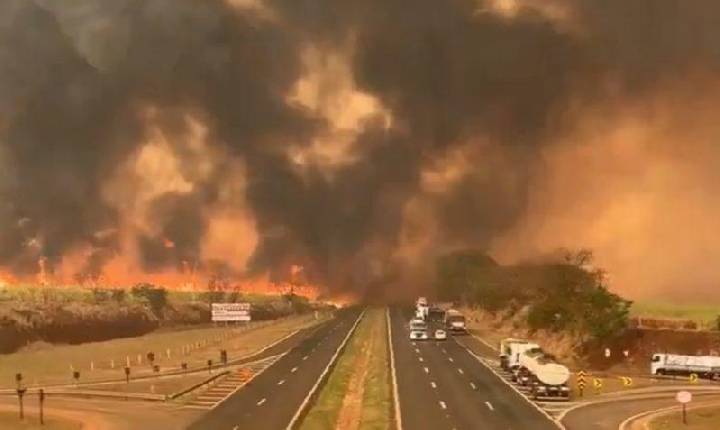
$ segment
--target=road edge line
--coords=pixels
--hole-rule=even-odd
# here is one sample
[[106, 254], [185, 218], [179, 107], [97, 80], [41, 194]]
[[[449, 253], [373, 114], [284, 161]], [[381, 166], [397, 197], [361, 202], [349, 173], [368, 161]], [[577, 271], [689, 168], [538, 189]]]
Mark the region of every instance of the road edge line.
[[673, 405], [673, 406], [647, 411], [642, 412], [629, 417], [620, 423], [618, 430], [626, 430], [628, 424], [633, 421], [640, 418], [650, 415], [658, 413], [667, 412], [681, 408], [677, 405]]
[[386, 306], [386, 318], [388, 338], [388, 346], [390, 353], [390, 361], [392, 385], [394, 405], [395, 426], [396, 430], [402, 430], [402, 421], [400, 408], [398, 388], [394, 354], [394, 350], [392, 344], [392, 333], [390, 313], [390, 308]]
[[548, 419], [552, 423], [561, 430], [566, 430], [566, 427], [560, 422], [553, 418], [550, 414], [524, 395], [519, 389], [509, 382], [488, 365], [476, 354], [467, 346], [453, 338], [453, 340], [475, 358], [478, 362], [492, 373], [502, 382], [514, 391], [523, 399]]
[[359, 323], [365, 315], [365, 310], [364, 308], [340, 345], [339, 345], [327, 366], [325, 368], [303, 401], [286, 428], [286, 430], [292, 430], [296, 429], [301, 419], [311, 404], [311, 400], [317, 393], [320, 387], [328, 377], [337, 360], [351, 337], [354, 333]]

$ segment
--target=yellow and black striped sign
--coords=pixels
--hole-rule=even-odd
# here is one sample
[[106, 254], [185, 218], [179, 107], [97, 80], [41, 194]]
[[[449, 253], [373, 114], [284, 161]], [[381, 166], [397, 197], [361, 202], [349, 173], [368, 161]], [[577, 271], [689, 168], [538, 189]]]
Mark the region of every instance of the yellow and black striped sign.
[[623, 386], [628, 387], [633, 385], [633, 381], [632, 378], [622, 376], [624, 377], [620, 377], [621, 383], [622, 381]]

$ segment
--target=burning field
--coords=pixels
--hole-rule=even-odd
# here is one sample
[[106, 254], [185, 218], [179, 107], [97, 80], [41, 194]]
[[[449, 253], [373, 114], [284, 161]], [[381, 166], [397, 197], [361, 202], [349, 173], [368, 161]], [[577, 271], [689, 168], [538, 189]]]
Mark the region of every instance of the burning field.
[[507, 263], [543, 256], [559, 247], [594, 249], [598, 264], [608, 270], [612, 290], [634, 297], [718, 297], [720, 206], [717, 190], [720, 179], [720, 108], [719, 4], [715, 1], [531, 0], [417, 0], [350, 1], [242, 0], [171, 1], [165, 0], [67, 1], [7, 0], [0, 3], [0, 284], [77, 285], [123, 288], [145, 281], [175, 289], [215, 289], [348, 297], [402, 295], [428, 284], [437, 255], [461, 248], [478, 248]]

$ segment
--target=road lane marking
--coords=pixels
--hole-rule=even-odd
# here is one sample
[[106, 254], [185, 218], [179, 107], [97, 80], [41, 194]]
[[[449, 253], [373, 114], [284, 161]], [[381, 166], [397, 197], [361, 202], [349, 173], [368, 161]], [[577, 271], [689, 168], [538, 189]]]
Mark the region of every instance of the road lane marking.
[[445, 402], [443, 401], [439, 401], [440, 407], [443, 409], [447, 409], [447, 406]]
[[464, 344], [453, 339], [457, 344], [466, 350], [466, 352], [476, 359], [476, 361], [493, 374], [504, 384], [514, 391], [525, 401], [549, 420], [549, 422], [556, 426], [558, 429], [565, 430], [565, 426], [559, 420], [552, 417], [549, 413], [527, 397], [516, 387], [512, 383], [507, 381], [504, 377], [497, 372], [490, 366], [483, 361], [481, 357], [476, 354], [468, 347]]
[[424, 370], [426, 374], [429, 374], [429, 369], [428, 367], [424, 367]]
[[365, 314], [365, 309], [363, 309], [355, 320], [342, 341], [335, 351], [327, 365], [310, 390], [286, 427], [286, 430], [291, 430], [295, 429], [302, 415], [309, 407], [311, 399], [318, 391], [321, 385], [327, 378], [331, 369], [337, 361], [339, 356], [353, 334], [355, 330]]
[[445, 354], [447, 354], [447, 352], [443, 347], [442, 352]]
[[419, 361], [422, 362], [424, 361], [423, 357], [418, 357]]
[[415, 352], [419, 354], [420, 352], [418, 348], [415, 348]]
[[477, 386], [472, 382], [471, 381], [470, 386], [471, 386], [473, 390], [477, 390]]
[[388, 347], [390, 354], [390, 363], [392, 379], [393, 398], [394, 404], [395, 426], [395, 430], [402, 430], [402, 419], [401, 415], [399, 397], [397, 379], [396, 373], [394, 352], [392, 338], [392, 327], [389, 307], [386, 307], [386, 320], [388, 340]]
[[261, 399], [258, 403], [257, 401], [257, 406], [261, 406], [262, 405], [266, 402], [266, 398]]
[[464, 374], [464, 372], [462, 368], [459, 368], [457, 369], [460, 374]]
[[285, 380], [281, 380], [276, 384], [279, 385], [283, 385], [285, 382]]
[[494, 407], [493, 406], [489, 401], [485, 401], [485, 403], [489, 410], [494, 411]]
[[431, 383], [432, 388], [435, 388], [433, 389], [437, 388], [437, 386], [435, 382], [431, 382], [430, 385]]
[[454, 362], [454, 359], [451, 357], [450, 357], [448, 359], [450, 362]]
[[303, 361], [307, 360], [308, 356], [308, 355], [304, 356], [302, 359]]
[[291, 369], [291, 373], [295, 373], [298, 369], [298, 367], [294, 367]]

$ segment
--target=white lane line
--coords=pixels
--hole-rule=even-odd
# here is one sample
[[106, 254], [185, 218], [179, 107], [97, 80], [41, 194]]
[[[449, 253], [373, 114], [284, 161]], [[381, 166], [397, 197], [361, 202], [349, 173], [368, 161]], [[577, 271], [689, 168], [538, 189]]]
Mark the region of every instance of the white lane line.
[[443, 401], [439, 401], [440, 407], [443, 409], [447, 409], [447, 406], [445, 402]]
[[392, 331], [390, 313], [389, 308], [386, 308], [386, 319], [388, 339], [388, 347], [390, 354], [390, 363], [392, 379], [392, 383], [394, 407], [395, 422], [396, 426], [395, 430], [402, 430], [402, 423], [398, 390], [398, 387], [396, 373], [394, 352], [392, 344]]
[[454, 362], [454, 359], [451, 357], [450, 357], [448, 359], [450, 362]]
[[462, 368], [459, 368], [457, 369], [458, 371], [461, 375], [465, 373], [464, 372]]
[[276, 384], [279, 385], [283, 385], [285, 382], [285, 380], [281, 380]]
[[426, 374], [429, 374], [429, 369], [428, 367], [424, 367], [424, 370]]
[[418, 357], [419, 361], [422, 362], [424, 361], [423, 357]]
[[416, 342], [412, 341], [414, 342], [411, 342], [413, 346], [416, 346]]
[[485, 401], [485, 403], [489, 410], [494, 411], [494, 407], [493, 406], [489, 401]]
[[431, 382], [430, 385], [431, 383], [432, 388], [435, 388], [433, 389], [437, 388], [437, 386], [435, 382]]
[[517, 393], [517, 395], [544, 416], [559, 429], [566, 430], [566, 427], [558, 420], [554, 418], [546, 411], [534, 402], [527, 398], [521, 391], [492, 368], [492, 367], [487, 364], [476, 354], [468, 347], [462, 343], [455, 340], [456, 344], [457, 344], [466, 350], [468, 354], [475, 358], [477, 362], [487, 369], [492, 373], [504, 384]]
[[415, 348], [415, 352], [419, 354], [420, 352], [418, 348]]
[[334, 353], [329, 362], [306, 396], [302, 403], [295, 413], [288, 425], [286, 426], [286, 430], [292, 430], [296, 428], [301, 417], [308, 408], [312, 397], [317, 393], [321, 385], [327, 378], [331, 369], [337, 361], [339, 356], [365, 314], [365, 310], [362, 311], [348, 331], [345, 337]]
[[304, 361], [308, 359], [308, 355], [307, 355], [303, 357], [302, 360]]
[[442, 350], [443, 354], [447, 354], [447, 351], [443, 348]]
[[295, 373], [298, 369], [298, 367], [294, 367], [291, 369], [291, 373]]
[[266, 401], [268, 399], [265, 398], [261, 399], [261, 400], [257, 402], [257, 406], [259, 406], [263, 405]]
[[470, 385], [473, 390], [477, 390], [477, 386], [472, 382], [471, 381]]

